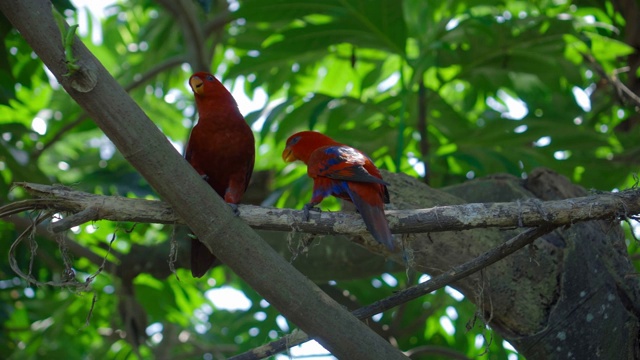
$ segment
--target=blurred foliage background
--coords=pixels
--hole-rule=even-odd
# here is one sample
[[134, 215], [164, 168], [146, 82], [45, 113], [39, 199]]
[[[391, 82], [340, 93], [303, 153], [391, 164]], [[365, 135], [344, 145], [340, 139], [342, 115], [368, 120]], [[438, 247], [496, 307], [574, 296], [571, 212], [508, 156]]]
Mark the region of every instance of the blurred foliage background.
[[[256, 136], [257, 155], [254, 180], [245, 202], [281, 207], [300, 207], [309, 197], [311, 184], [301, 163], [286, 166], [279, 157], [287, 137], [295, 131], [312, 128], [367, 152], [379, 167], [420, 177], [437, 189], [499, 172], [522, 176], [535, 167], [547, 166], [585, 187], [606, 191], [634, 186], [640, 151], [638, 113], [640, 36], [630, 21], [639, 15], [626, 10], [634, 1], [555, 1], [315, 0], [241, 0], [73, 2], [58, 0], [53, 2], [70, 24], [80, 24], [80, 38], [181, 152], [195, 118], [193, 98], [185, 82], [196, 67], [209, 67], [235, 95]], [[216, 268], [208, 279], [192, 279], [183, 268], [165, 279], [142, 273], [134, 279], [121, 279], [114, 273], [102, 272], [87, 291], [31, 286], [15, 276], [6, 259], [9, 247], [25, 226], [18, 218], [0, 222], [0, 327], [0, 352], [10, 358], [86, 358], [129, 359], [134, 353], [125, 307], [146, 315], [146, 338], [137, 350], [145, 358], [224, 358], [276, 339], [292, 328], [272, 307], [224, 266]], [[121, 157], [109, 140], [59, 86], [19, 34], [2, 17], [0, 27], [0, 141], [0, 200], [3, 204], [23, 198], [25, 194], [11, 188], [13, 182], [61, 183], [87, 192], [149, 198], [157, 197], [144, 179]], [[404, 350], [417, 349], [414, 358], [517, 358], [516, 352], [475, 318], [475, 309], [450, 288], [424, 297], [373, 319], [373, 327]], [[104, 221], [75, 228], [63, 239], [112, 262], [136, 249], [167, 242], [173, 229], [159, 225], [116, 224]], [[419, 281], [401, 272], [323, 284], [326, 290], [342, 295], [350, 308], [372, 302]], [[30, 264], [28, 246], [18, 248], [18, 264], [41, 280], [60, 279], [65, 269], [59, 239], [37, 238], [38, 254]], [[71, 255], [77, 278], [82, 281], [97, 270], [101, 262]], [[326, 201], [325, 208], [338, 208], [338, 201]], [[637, 244], [629, 242], [630, 251], [637, 253]], [[115, 235], [110, 255], [106, 249]]]

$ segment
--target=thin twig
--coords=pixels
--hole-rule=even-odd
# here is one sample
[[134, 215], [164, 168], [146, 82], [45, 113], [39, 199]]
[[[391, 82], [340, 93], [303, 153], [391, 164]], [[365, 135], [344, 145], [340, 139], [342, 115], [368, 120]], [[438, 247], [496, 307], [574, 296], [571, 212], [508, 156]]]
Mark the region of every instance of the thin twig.
[[614, 70], [612, 75], [607, 74], [603, 67], [602, 67], [592, 55], [583, 53], [582, 54], [583, 59], [593, 67], [595, 71], [611, 85], [615, 91], [618, 99], [621, 104], [630, 103], [636, 107], [640, 107], [640, 98], [623, 83], [619, 80], [618, 74], [629, 70], [628, 67]]
[[626, 67], [619, 69], [614, 70], [611, 79], [613, 81], [613, 85], [617, 88], [620, 93], [624, 94], [625, 97], [633, 102], [635, 107], [640, 107], [640, 98], [623, 83], [620, 80], [618, 76], [619, 73], [629, 71], [629, 67], [627, 65]]
[[34, 220], [30, 226], [26, 228], [23, 232], [11, 245], [9, 251], [9, 263], [11, 268], [19, 277], [36, 286], [41, 286], [45, 285], [50, 286], [64, 286], [73, 287], [81, 289], [87, 289], [88, 285], [87, 283], [81, 283], [74, 279], [70, 279], [63, 281], [53, 281], [41, 282], [37, 280], [29, 274], [25, 274], [20, 268], [16, 259], [16, 249], [23, 240], [31, 238], [35, 233], [36, 226], [45, 220], [51, 217], [54, 213], [53, 211], [41, 214]]
[[134, 89], [150, 80], [158, 75], [163, 72], [172, 68], [180, 65], [187, 62], [187, 57], [179, 55], [181, 56], [175, 56], [167, 59], [161, 63], [153, 67], [144, 73], [139, 76], [135, 77], [133, 82], [123, 87], [125, 91], [129, 92]]
[[429, 161], [430, 151], [429, 135], [428, 130], [428, 117], [426, 89], [424, 82], [424, 74], [421, 74], [418, 84], [419, 88], [418, 89], [417, 105], [418, 109], [417, 120], [417, 128], [420, 135], [419, 147], [421, 154], [421, 159], [425, 169], [424, 182], [429, 185], [430, 179], [430, 165]]
[[[36, 225], [35, 231], [38, 236], [41, 236], [51, 241], [63, 242], [65, 247], [74, 254], [79, 257], [85, 258], [97, 266], [104, 265], [105, 270], [109, 273], [114, 273], [117, 266], [116, 264], [99, 255], [69, 238], [64, 236], [62, 240], [58, 238], [64, 234], [54, 234], [44, 225]], [[7, 221], [13, 223], [17, 228], [24, 229], [28, 229], [31, 225], [31, 221], [22, 217], [12, 217], [10, 218], [4, 218], [3, 221]], [[114, 254], [112, 250], [111, 256], [119, 258], [121, 254]]]
[[88, 119], [88, 115], [84, 112], [82, 112], [77, 116], [73, 120], [66, 124], [59, 130], [56, 133], [49, 141], [43, 144], [43, 146], [37, 149], [33, 152], [31, 157], [33, 162], [36, 162], [41, 155], [45, 151], [52, 146], [64, 136], [68, 132], [77, 126], [84, 121]]

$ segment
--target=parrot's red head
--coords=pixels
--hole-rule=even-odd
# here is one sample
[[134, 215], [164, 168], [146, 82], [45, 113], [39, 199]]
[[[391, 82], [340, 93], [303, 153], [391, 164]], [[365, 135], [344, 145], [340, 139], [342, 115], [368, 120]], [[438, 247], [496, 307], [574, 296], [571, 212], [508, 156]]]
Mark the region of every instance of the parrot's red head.
[[208, 93], [211, 93], [212, 90], [220, 85], [220, 82], [211, 74], [204, 72], [198, 72], [191, 76], [189, 80], [189, 84], [194, 94], [198, 95], [203, 96]]
[[312, 153], [317, 149], [324, 146], [341, 145], [329, 137], [318, 132], [312, 131], [304, 131], [293, 134], [289, 137], [286, 143], [286, 146], [283, 152], [282, 157], [285, 162], [292, 162], [298, 160], [302, 160], [306, 165]]
[[198, 109], [207, 109], [211, 111], [227, 108], [231, 105], [231, 108], [237, 109], [237, 105], [231, 94], [224, 86], [224, 85], [211, 74], [206, 72], [197, 72], [190, 77], [189, 84], [195, 96], [196, 104], [198, 105]]

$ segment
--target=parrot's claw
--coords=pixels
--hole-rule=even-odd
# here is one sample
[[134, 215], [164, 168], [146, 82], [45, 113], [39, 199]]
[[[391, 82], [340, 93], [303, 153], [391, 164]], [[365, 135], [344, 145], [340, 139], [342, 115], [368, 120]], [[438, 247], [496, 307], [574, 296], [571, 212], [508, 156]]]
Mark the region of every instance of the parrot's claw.
[[303, 210], [306, 221], [309, 221], [310, 219], [310, 211], [322, 212], [321, 211], [321, 209], [315, 207], [315, 204], [311, 203], [309, 203], [304, 205]]
[[209, 180], [209, 176], [207, 174], [203, 174], [202, 176], [201, 174], [201, 178], [206, 182], [210, 181]]
[[228, 203], [228, 204], [232, 210], [235, 216], [239, 216], [240, 214], [237, 204]]

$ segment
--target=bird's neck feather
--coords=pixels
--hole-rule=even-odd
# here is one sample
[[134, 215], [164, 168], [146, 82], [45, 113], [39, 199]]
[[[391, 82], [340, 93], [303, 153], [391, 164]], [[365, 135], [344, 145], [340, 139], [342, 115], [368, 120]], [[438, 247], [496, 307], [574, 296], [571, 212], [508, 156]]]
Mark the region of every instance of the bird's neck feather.
[[244, 120], [233, 97], [225, 89], [225, 93], [219, 93], [212, 96], [200, 97], [195, 98], [200, 120], [206, 122], [210, 119], [214, 120], [221, 117], [231, 120], [245, 121]]

